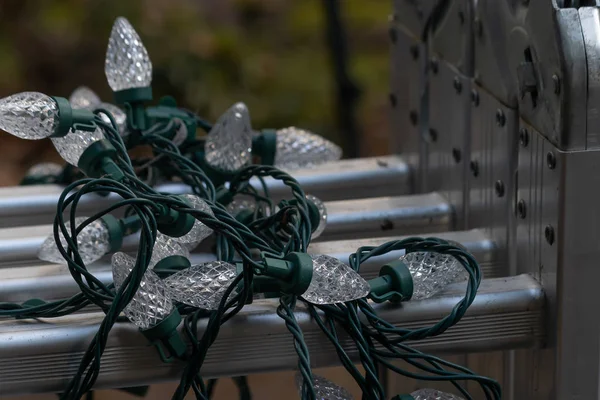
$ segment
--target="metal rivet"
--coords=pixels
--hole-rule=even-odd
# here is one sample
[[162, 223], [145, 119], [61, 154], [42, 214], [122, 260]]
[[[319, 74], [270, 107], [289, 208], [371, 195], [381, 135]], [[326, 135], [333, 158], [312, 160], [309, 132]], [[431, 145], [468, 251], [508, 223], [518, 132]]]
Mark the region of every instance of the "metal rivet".
[[435, 74], [437, 74], [439, 69], [439, 64], [437, 58], [433, 57], [435, 58], [431, 58], [430, 63], [430, 67], [431, 71]]
[[496, 121], [498, 126], [502, 127], [505, 125], [506, 121], [506, 117], [502, 109], [497, 109], [496, 114]]
[[551, 151], [547, 153], [546, 159], [548, 168], [552, 170], [553, 169], [555, 169], [556, 165], [556, 159], [555, 154]]
[[529, 142], [529, 134], [526, 128], [521, 128], [519, 134], [519, 140], [522, 147], [527, 147], [527, 146]]
[[554, 93], [557, 95], [559, 95], [561, 90], [561, 84], [560, 77], [557, 75], [555, 73], [552, 77], [554, 88]]
[[396, 43], [397, 39], [397, 32], [395, 28], [391, 28], [390, 27], [389, 32], [390, 39], [392, 43]]
[[475, 107], [479, 106], [480, 100], [478, 92], [474, 89], [473, 89], [471, 93], [471, 97], [472, 103]]
[[419, 49], [418, 45], [412, 45], [411, 47], [410, 45], [410, 50], [409, 50], [413, 59], [416, 60], [418, 59], [419, 55]]
[[436, 142], [438, 138], [438, 132], [434, 129], [430, 129], [429, 132], [429, 137], [431, 142]]
[[505, 186], [502, 180], [497, 180], [494, 185], [496, 194], [499, 197], [503, 197], [505, 193]]
[[555, 234], [554, 229], [551, 225], [547, 225], [544, 232], [545, 238], [548, 244], [551, 245], [554, 243], [555, 239]]
[[453, 148], [452, 151], [452, 155], [455, 162], [456, 163], [460, 163], [462, 157], [460, 149], [456, 148]]
[[460, 94], [462, 91], [462, 83], [459, 77], [455, 77], [453, 83], [454, 88], [457, 94]]
[[470, 169], [474, 177], [477, 177], [479, 174], [479, 166], [477, 161], [474, 160], [470, 162]]
[[413, 126], [416, 126], [418, 122], [418, 114], [416, 111], [412, 110], [411, 112], [410, 110], [409, 117], [410, 121]]
[[391, 107], [395, 107], [397, 103], [397, 99], [395, 95], [392, 93], [391, 92], [389, 96], [390, 104], [393, 106]]
[[524, 200], [520, 200], [517, 205], [517, 211], [519, 218], [524, 219], [526, 218], [526, 204]]

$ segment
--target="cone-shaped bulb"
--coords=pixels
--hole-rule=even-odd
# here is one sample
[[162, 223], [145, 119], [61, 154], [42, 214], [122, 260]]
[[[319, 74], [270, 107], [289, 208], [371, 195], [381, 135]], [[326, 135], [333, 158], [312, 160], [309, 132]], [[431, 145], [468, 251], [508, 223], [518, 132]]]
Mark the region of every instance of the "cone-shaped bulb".
[[[164, 281], [169, 289], [174, 300], [199, 308], [209, 310], [217, 310], [220, 303], [227, 288], [231, 285], [237, 274], [235, 265], [221, 261], [215, 261], [192, 266], [168, 277]], [[231, 296], [235, 295], [237, 291], [233, 290]]]
[[[347, 390], [323, 377], [313, 374], [313, 380], [316, 399], [321, 400], [353, 400], [353, 397]], [[296, 384], [301, 396], [302, 396], [302, 389], [303, 379], [301, 374], [297, 373], [296, 376]]]
[[69, 98], [69, 102], [73, 109], [81, 109], [94, 110], [101, 102], [101, 101], [98, 95], [86, 86], [81, 86], [74, 90]]
[[[173, 309], [173, 304], [170, 297], [168, 289], [163, 282], [154, 271], [147, 269], [141, 281], [136, 293], [130, 302], [123, 311], [128, 319], [142, 330], [150, 328], [156, 325], [172, 313]], [[115, 253], [112, 258], [112, 266], [113, 280], [116, 288], [119, 289], [127, 277], [133, 269], [135, 265], [135, 259], [122, 253]]]
[[[181, 237], [175, 238], [174, 239], [189, 249], [193, 249], [203, 240], [212, 234], [213, 230], [200, 221], [196, 219], [192, 228], [188, 233]], [[202, 199], [198, 196], [190, 194], [186, 194], [181, 196], [195, 209], [209, 214], [213, 216], [214, 215], [209, 205]]]
[[46, 138], [52, 135], [58, 126], [59, 114], [58, 106], [54, 99], [42, 93], [34, 92], [23, 92], [0, 99], [0, 129], [22, 139], [35, 140]]
[[468, 274], [462, 265], [453, 256], [432, 252], [415, 252], [406, 254], [400, 258], [408, 267], [413, 278], [413, 291], [412, 300], [420, 300], [429, 298], [444, 289], [447, 285], [458, 282], [464, 281], [468, 278]]
[[293, 169], [309, 167], [340, 159], [342, 155], [342, 151], [340, 147], [326, 139], [320, 136], [305, 130], [294, 127], [290, 127], [282, 129], [276, 131], [277, 139], [274, 165], [279, 168], [286, 169]]
[[443, 392], [433, 389], [420, 389], [410, 394], [416, 400], [463, 400], [463, 398], [452, 394]]
[[327, 223], [327, 210], [325, 204], [321, 200], [316, 197], [312, 195], [306, 195], [306, 200], [311, 201], [317, 208], [319, 212], [319, 224], [313, 232], [310, 238], [314, 239], [318, 237], [322, 234], [326, 227]]
[[27, 171], [26, 176], [32, 178], [40, 178], [50, 176], [57, 176], [61, 174], [63, 170], [63, 166], [59, 164], [51, 162], [46, 162], [44, 163], [40, 163], [34, 165]]
[[367, 296], [370, 291], [370, 287], [367, 281], [362, 278], [358, 273], [336, 258], [326, 255], [311, 255], [313, 262], [313, 274], [312, 279], [308, 288], [300, 297], [313, 304], [334, 304], [359, 299]]
[[70, 164], [77, 166], [80, 158], [84, 151], [94, 142], [104, 139], [104, 135], [100, 129], [96, 128], [93, 132], [78, 130], [69, 133], [63, 137], [51, 138], [55, 148], [61, 157]]
[[[78, 251], [85, 265], [95, 262], [107, 253], [110, 249], [109, 232], [108, 228], [102, 220], [96, 220], [85, 227], [77, 236], [77, 241]], [[61, 264], [67, 264], [67, 263], [58, 249], [54, 238], [54, 234], [50, 234], [42, 244], [38, 253], [38, 258], [44, 261]], [[79, 217], [74, 220], [78, 227], [82, 223], [89, 217]], [[59, 232], [63, 248], [68, 249], [67, 244], [65, 239], [61, 232]], [[70, 223], [66, 222], [66, 227], [70, 232]]]
[[221, 116], [211, 130], [207, 138], [205, 145], [205, 159], [208, 164], [216, 169], [228, 172], [235, 172], [247, 164], [251, 161], [251, 152], [253, 132], [250, 121], [249, 112], [245, 104], [241, 103], [236, 103]]
[[153, 249], [151, 258], [149, 264], [149, 268], [153, 267], [159, 262], [167, 257], [175, 255], [182, 256], [189, 259], [190, 254], [188, 249], [180, 243], [173, 238], [163, 234], [158, 233]]
[[127, 19], [122, 17], [118, 17], [113, 25], [109, 40], [105, 62], [105, 72], [109, 85], [113, 91], [119, 91], [134, 88], [150, 86], [152, 79], [152, 65], [148, 53], [139, 36]]

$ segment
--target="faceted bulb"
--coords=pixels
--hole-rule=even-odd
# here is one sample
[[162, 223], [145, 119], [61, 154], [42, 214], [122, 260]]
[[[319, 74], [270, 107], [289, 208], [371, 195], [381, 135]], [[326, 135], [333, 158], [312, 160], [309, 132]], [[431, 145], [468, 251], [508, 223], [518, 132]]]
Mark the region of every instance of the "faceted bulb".
[[[202, 309], [209, 310], [216, 310], [218, 307], [226, 291], [236, 277], [237, 273], [235, 265], [221, 261], [214, 261], [189, 267], [174, 274], [165, 279], [164, 282], [169, 289], [174, 300]], [[229, 296], [234, 296], [236, 292], [235, 288]]]
[[[169, 291], [163, 282], [153, 270], [147, 269], [133, 298], [123, 311], [127, 318], [142, 330], [155, 326], [168, 316], [173, 310], [173, 304], [171, 300]], [[111, 262], [112, 266], [113, 280], [117, 291], [135, 266], [135, 259], [122, 253], [115, 253], [112, 258]]]
[[63, 166], [59, 164], [51, 162], [47, 162], [45, 163], [41, 163], [33, 165], [27, 172], [25, 176], [33, 178], [38, 178], [50, 176], [57, 176], [61, 174], [63, 170]]
[[[188, 233], [181, 237], [173, 238], [173, 239], [182, 244], [189, 249], [193, 249], [203, 240], [212, 234], [214, 232], [210, 228], [200, 221], [196, 219], [192, 228]], [[181, 195], [195, 210], [198, 210], [214, 216], [214, 215], [209, 205], [202, 199], [198, 196], [190, 194]]]
[[[323, 377], [313, 374], [313, 384], [317, 400], [353, 400], [353, 396], [348, 391], [342, 387], [337, 385]], [[302, 391], [303, 379], [301, 373], [296, 373], [296, 383], [301, 397], [302, 395]]]
[[274, 166], [284, 169], [296, 169], [300, 168], [311, 167], [328, 162], [339, 160], [342, 155], [342, 151], [340, 147], [320, 136], [305, 130], [294, 127], [289, 127], [276, 131], [277, 140]]
[[[79, 254], [84, 264], [90, 264], [98, 260], [110, 251], [110, 240], [108, 228], [102, 220], [97, 220], [84, 227], [77, 236], [77, 245]], [[42, 244], [38, 253], [38, 258], [44, 261], [60, 264], [68, 264], [59, 251], [53, 235], [55, 234], [51, 233]], [[66, 250], [68, 249], [66, 241], [60, 230], [59, 232], [62, 246]], [[82, 223], [89, 217], [79, 217], [74, 220], [78, 227]], [[70, 235], [70, 223], [67, 221], [66, 226]]]
[[24, 139], [35, 140], [46, 138], [54, 134], [58, 124], [59, 116], [58, 105], [51, 97], [42, 93], [34, 92], [23, 92], [0, 99], [0, 129], [20, 138]]
[[465, 281], [468, 277], [468, 273], [456, 258], [450, 255], [443, 254], [432, 252], [413, 252], [405, 255], [400, 258], [407, 266], [413, 278], [413, 291], [412, 300], [420, 300], [429, 298], [444, 289], [447, 285], [458, 282]]
[[316, 197], [312, 195], [306, 195], [306, 200], [311, 201], [317, 208], [319, 212], [319, 223], [317, 227], [313, 232], [310, 239], [315, 239], [321, 235], [325, 229], [327, 224], [327, 210], [324, 203]]
[[77, 130], [69, 133], [63, 137], [51, 138], [55, 148], [61, 157], [70, 164], [77, 166], [80, 158], [84, 151], [94, 142], [104, 139], [104, 135], [100, 129], [96, 127], [95, 131], [91, 132]]
[[[127, 116], [125, 112], [118, 107], [112, 104], [102, 102], [97, 105], [94, 109], [104, 109], [110, 113], [114, 119], [117, 126], [117, 130], [121, 136], [126, 136], [127, 132]], [[99, 113], [100, 116], [105, 123], [111, 124], [110, 120], [105, 113]]]
[[81, 86], [74, 90], [69, 98], [69, 102], [73, 109], [81, 109], [94, 110], [101, 102], [101, 101], [97, 94], [87, 87], [85, 86]]
[[229, 203], [226, 208], [229, 213], [234, 216], [245, 210], [255, 210], [256, 206], [256, 201], [250, 198], [236, 198]]
[[336, 258], [326, 255], [311, 255], [313, 262], [313, 276], [308, 288], [301, 296], [305, 300], [314, 304], [332, 304], [350, 301], [366, 297], [370, 291], [370, 285], [358, 273]]
[[220, 117], [209, 133], [205, 145], [205, 159], [208, 164], [216, 169], [228, 172], [235, 172], [247, 164], [251, 161], [251, 152], [253, 132], [247, 107], [242, 103], [236, 103]]
[[113, 91], [119, 91], [134, 88], [150, 86], [152, 79], [152, 65], [147, 52], [139, 36], [127, 19], [119, 16], [115, 21], [109, 39], [105, 62], [105, 72], [109, 85]]
[[416, 400], [465, 400], [461, 397], [448, 393], [443, 392], [433, 389], [420, 389], [410, 394]]
[[153, 267], [159, 262], [169, 256], [177, 255], [189, 258], [190, 254], [188, 249], [178, 242], [173, 238], [163, 234], [159, 233], [157, 236], [153, 249], [151, 258], [149, 264], [149, 268]]

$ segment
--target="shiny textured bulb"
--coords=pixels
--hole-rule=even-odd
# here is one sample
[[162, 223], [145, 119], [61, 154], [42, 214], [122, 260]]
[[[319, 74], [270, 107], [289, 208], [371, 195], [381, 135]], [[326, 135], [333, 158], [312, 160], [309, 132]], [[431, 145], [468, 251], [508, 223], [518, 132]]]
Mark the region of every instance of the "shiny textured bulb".
[[411, 300], [420, 300], [429, 298], [442, 290], [448, 285], [468, 279], [468, 273], [456, 258], [450, 255], [443, 254], [432, 252], [414, 252], [403, 255], [400, 259], [408, 268], [413, 278], [413, 294]]
[[277, 137], [275, 159], [274, 165], [279, 168], [286, 169], [296, 169], [300, 168], [311, 167], [328, 162], [339, 160], [342, 155], [342, 151], [340, 147], [326, 139], [320, 136], [305, 130], [294, 127], [288, 127], [276, 131]]
[[463, 400], [463, 398], [452, 394], [443, 392], [433, 389], [420, 389], [410, 394], [416, 400]]
[[94, 142], [104, 139], [104, 135], [100, 129], [96, 128], [93, 132], [78, 130], [69, 133], [63, 137], [51, 138], [55, 148], [61, 157], [70, 164], [77, 166], [80, 158], [84, 151]]
[[[202, 241], [213, 233], [213, 230], [200, 221], [196, 219], [192, 228], [188, 233], [181, 237], [173, 238], [173, 239], [187, 247], [189, 249], [193, 249]], [[214, 216], [210, 206], [202, 199], [198, 196], [190, 194], [186, 194], [181, 196], [190, 204], [192, 208], [209, 214]]]
[[[118, 131], [122, 137], [128, 133], [127, 128], [127, 116], [125, 112], [118, 107], [112, 104], [103, 102], [99, 103], [95, 109], [104, 109], [109, 112], [110, 112], [114, 119], [117, 126]], [[111, 124], [110, 120], [105, 113], [100, 113], [100, 116], [105, 123]]]
[[115, 21], [109, 39], [105, 62], [105, 72], [109, 85], [113, 91], [118, 91], [135, 88], [150, 86], [152, 79], [152, 65], [147, 52], [139, 36], [127, 19], [119, 16]]
[[313, 262], [313, 275], [308, 288], [301, 296], [304, 300], [314, 304], [332, 304], [350, 301], [366, 297], [370, 291], [370, 285], [358, 273], [336, 258], [326, 255], [311, 255]]
[[57, 176], [61, 174], [63, 170], [63, 166], [59, 164], [51, 162], [47, 162], [45, 163], [41, 163], [33, 165], [27, 172], [25, 176], [33, 178], [38, 178], [50, 176]]
[[[172, 313], [174, 308], [169, 291], [163, 282], [153, 270], [147, 269], [133, 298], [123, 311], [127, 318], [142, 330], [150, 328], [156, 325]], [[122, 253], [115, 253], [112, 258], [111, 262], [112, 266], [113, 280], [117, 291], [135, 266], [135, 259]]]
[[254, 211], [256, 207], [256, 201], [250, 198], [236, 198], [229, 203], [226, 208], [229, 213], [234, 216], [245, 210], [250, 210]]
[[69, 102], [73, 109], [81, 109], [94, 110], [101, 102], [101, 101], [98, 95], [86, 86], [81, 86], [74, 90], [69, 98]]
[[[353, 400], [353, 396], [348, 391], [342, 387], [337, 385], [323, 377], [313, 374], [313, 385], [317, 400]], [[296, 383], [301, 397], [302, 395], [302, 389], [303, 379], [301, 374], [297, 373], [296, 376]]]
[[[77, 236], [77, 243], [79, 255], [81, 256], [83, 263], [87, 265], [96, 261], [110, 251], [110, 240], [108, 228], [102, 220], [97, 220], [84, 227]], [[68, 264], [59, 251], [54, 238], [54, 234], [50, 234], [42, 244], [38, 253], [38, 258], [41, 260], [59, 264]], [[59, 232], [62, 246], [66, 250], [68, 249], [66, 241], [60, 230]], [[74, 220], [78, 227], [82, 223], [89, 217], [79, 217]], [[68, 221], [65, 225], [70, 234], [70, 224]]]
[[[195, 265], [180, 271], [163, 280], [170, 291], [173, 300], [202, 309], [209, 310], [217, 310], [225, 292], [237, 276], [236, 266], [227, 262], [219, 261], [211, 262]], [[233, 290], [230, 296], [234, 296], [237, 290]]]
[[189, 258], [190, 254], [188, 249], [180, 243], [173, 238], [163, 234], [159, 233], [157, 236], [153, 249], [151, 258], [149, 264], [149, 268], [153, 267], [159, 262], [165, 258], [170, 256], [177, 255]]
[[34, 92], [23, 92], [0, 99], [0, 129], [15, 136], [23, 139], [36, 140], [46, 138], [54, 134], [58, 124], [59, 116], [58, 105], [51, 97], [42, 93]]
[[221, 116], [211, 130], [206, 140], [205, 147], [205, 159], [208, 164], [216, 169], [228, 172], [235, 172], [247, 164], [251, 161], [251, 152], [253, 132], [250, 121], [249, 112], [245, 104], [241, 103], [236, 103]]
[[311, 201], [317, 208], [319, 212], [319, 223], [317, 227], [313, 232], [310, 239], [315, 239], [321, 235], [325, 229], [327, 224], [327, 210], [324, 203], [316, 197], [312, 195], [306, 195], [306, 200]]

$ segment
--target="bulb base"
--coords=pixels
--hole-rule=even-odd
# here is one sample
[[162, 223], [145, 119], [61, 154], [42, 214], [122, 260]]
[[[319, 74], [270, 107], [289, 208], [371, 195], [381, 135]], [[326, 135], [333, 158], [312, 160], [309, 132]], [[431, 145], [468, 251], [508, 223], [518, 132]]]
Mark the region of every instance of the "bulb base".
[[408, 394], [404, 394], [400, 395], [397, 395], [390, 399], [391, 400], [415, 400], [415, 399], [412, 395]]
[[[321, 222], [321, 217], [317, 205], [308, 199], [306, 199], [307, 208], [309, 219], [311, 223], [311, 232], [315, 232], [319, 226]], [[298, 200], [294, 199], [287, 201], [288, 204], [296, 206], [298, 205]], [[286, 203], [280, 203], [280, 207], [284, 205]]]
[[311, 256], [305, 253], [294, 252], [285, 256], [284, 260], [266, 257], [262, 257], [265, 264], [264, 275], [279, 280], [278, 286], [273, 282], [265, 282], [262, 284], [269, 287], [265, 288], [270, 292], [276, 292], [278, 287], [284, 292], [298, 295], [302, 295], [308, 288], [312, 279], [313, 271], [313, 262]]
[[178, 311], [175, 308], [172, 313], [158, 324], [151, 328], [145, 330], [141, 330], [142, 334], [156, 347], [163, 362], [168, 363], [172, 362], [176, 358], [182, 357], [187, 352], [187, 346], [177, 330], [182, 318]]
[[158, 106], [146, 108], [145, 112], [147, 116], [149, 126], [159, 123], [168, 124], [169, 122], [177, 120], [182, 126], [178, 127], [176, 126], [165, 135], [166, 138], [172, 140], [179, 136], [180, 129], [185, 129], [185, 138], [183, 142], [190, 142], [195, 139], [197, 126], [195, 117], [190, 114], [190, 113], [178, 108], [175, 99], [170, 96], [165, 96], [160, 99]]
[[95, 116], [93, 112], [85, 109], [73, 109], [67, 99], [62, 97], [51, 97], [56, 102], [58, 109], [58, 122], [54, 132], [50, 137], [62, 137], [68, 134], [71, 129], [92, 132], [97, 128], [96, 124], [94, 122]]
[[175, 238], [184, 236], [192, 229], [196, 220], [191, 214], [188, 214], [174, 210], [165, 206], [161, 206], [161, 211], [157, 216], [157, 227], [160, 232], [168, 236]]
[[145, 110], [143, 106], [144, 102], [152, 100], [152, 88], [148, 86], [149, 87], [137, 87], [113, 92], [113, 96], [116, 103], [119, 104], [124, 105], [127, 115], [127, 127], [133, 132], [146, 130], [148, 127], [148, 118]]
[[93, 143], [84, 151], [80, 157], [78, 164], [79, 169], [83, 171], [88, 177], [99, 178], [108, 175], [114, 180], [121, 181], [124, 179], [124, 174], [114, 161], [117, 155], [117, 151], [108, 140], [103, 139]]
[[275, 160], [277, 145], [277, 135], [276, 130], [264, 129], [260, 135], [254, 137], [252, 141], [252, 154], [256, 156], [260, 157], [260, 163], [263, 165], [267, 165], [271, 166], [275, 164]]
[[179, 255], [173, 255], [164, 258], [154, 265], [153, 270], [163, 279], [177, 272], [187, 268], [191, 267], [191, 263], [189, 259], [183, 256]]
[[394, 303], [410, 300], [413, 294], [413, 279], [408, 266], [401, 261], [397, 260], [383, 266], [380, 270], [379, 277], [368, 281], [371, 288], [369, 295], [370, 299], [377, 303], [381, 303], [387, 301]]
[[124, 233], [119, 219], [110, 214], [106, 214], [100, 218], [100, 219], [108, 229], [109, 243], [109, 252], [115, 252], [121, 249], [122, 246]]

